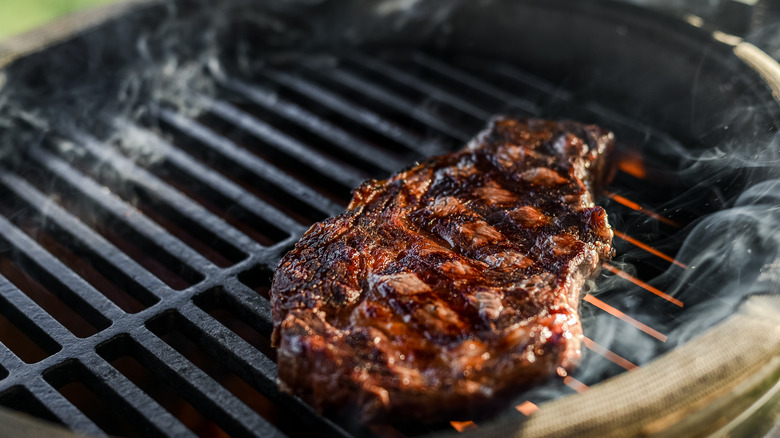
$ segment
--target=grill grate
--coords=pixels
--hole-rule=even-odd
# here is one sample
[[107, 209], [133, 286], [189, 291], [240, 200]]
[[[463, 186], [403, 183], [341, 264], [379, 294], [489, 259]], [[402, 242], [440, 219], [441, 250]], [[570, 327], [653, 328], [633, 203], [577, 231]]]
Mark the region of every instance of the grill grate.
[[[102, 142], [85, 132], [70, 133], [67, 140], [29, 149], [24, 167], [0, 171], [0, 240], [3, 250], [0, 268], [0, 403], [85, 433], [136, 436], [258, 436], [305, 435], [331, 436], [372, 435], [317, 415], [307, 406], [277, 389], [275, 355], [268, 342], [272, 326], [267, 292], [274, 265], [311, 223], [342, 211], [349, 199], [349, 190], [368, 177], [380, 178], [427, 155], [458, 149], [493, 113], [506, 112], [528, 116], [569, 117], [600, 123], [616, 131], [625, 151], [652, 148], [672, 141], [660, 133], [626, 120], [595, 102], [579, 101], [572, 93], [505, 63], [463, 57], [443, 58], [415, 52], [374, 56], [354, 54], [302, 58], [292, 63], [266, 66], [251, 77], [236, 75], [222, 80], [216, 96], [193, 96], [204, 113], [191, 118], [161, 104], [146, 121], [135, 122], [119, 117], [105, 120], [122, 141]], [[663, 199], [654, 196], [654, 180], [624, 167], [604, 201], [617, 232], [616, 247], [637, 269], [636, 279], [620, 270], [621, 263], [608, 265], [601, 277], [623, 276], [619, 287], [586, 297], [585, 316], [605, 312], [620, 318], [620, 330], [640, 330], [660, 343], [669, 329], [681, 323], [679, 306], [658, 295], [664, 285], [650, 281], [669, 268], [686, 269], [671, 260], [684, 234], [671, 221], [685, 224], [706, 212], [713, 194], [667, 206], [668, 193], [689, 187], [666, 187]], [[553, 395], [530, 394], [517, 410], [528, 415], [545, 399], [572, 393], [641, 363], [632, 346], [610, 343], [587, 331], [585, 362], [610, 361], [606, 371], [596, 376], [569, 376]], [[633, 310], [650, 307], [668, 316], [651, 328]], [[630, 288], [644, 292], [634, 301], [618, 304], [612, 298]], [[413, 435], [427, 430], [384, 429], [373, 432]], [[474, 427], [473, 423], [453, 422], [453, 428]], [[648, 172], [653, 170], [652, 157], [644, 157]], [[650, 210], [662, 215], [663, 221], [647, 215]]]

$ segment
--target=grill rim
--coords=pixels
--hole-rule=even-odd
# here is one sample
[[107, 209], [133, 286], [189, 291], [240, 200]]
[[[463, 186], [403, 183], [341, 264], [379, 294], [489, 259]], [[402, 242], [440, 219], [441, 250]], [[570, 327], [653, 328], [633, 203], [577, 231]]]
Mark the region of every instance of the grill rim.
[[168, 0], [124, 0], [120, 2], [106, 4], [78, 11], [63, 17], [58, 18], [45, 25], [6, 39], [0, 43], [0, 70], [7, 68], [18, 60], [53, 47], [60, 43], [74, 38], [78, 38], [126, 15], [152, 6], [161, 4]]

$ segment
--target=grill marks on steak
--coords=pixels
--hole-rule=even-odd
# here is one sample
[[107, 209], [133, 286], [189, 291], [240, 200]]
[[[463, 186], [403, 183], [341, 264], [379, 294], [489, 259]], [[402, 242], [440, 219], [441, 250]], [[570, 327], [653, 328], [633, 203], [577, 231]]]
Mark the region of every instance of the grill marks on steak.
[[614, 143], [612, 134], [593, 125], [498, 117], [461, 152], [434, 157], [384, 181], [368, 181], [357, 189], [345, 213], [314, 225], [279, 263], [272, 285], [273, 341], [278, 348], [278, 372], [282, 389], [302, 397], [318, 409], [357, 406], [364, 422], [384, 418], [433, 421], [478, 407], [481, 403], [549, 376], [558, 368], [571, 369], [580, 356], [581, 323], [577, 314], [581, 287], [597, 270], [601, 260], [611, 256], [612, 233], [603, 209], [593, 205], [593, 194], [611, 177], [607, 160]]

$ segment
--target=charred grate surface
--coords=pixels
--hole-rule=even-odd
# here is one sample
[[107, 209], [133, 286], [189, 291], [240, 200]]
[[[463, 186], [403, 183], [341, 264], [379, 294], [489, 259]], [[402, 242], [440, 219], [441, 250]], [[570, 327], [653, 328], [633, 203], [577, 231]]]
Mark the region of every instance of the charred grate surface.
[[[268, 290], [274, 266], [310, 224], [344, 210], [351, 189], [368, 177], [381, 178], [428, 155], [459, 149], [496, 112], [596, 122], [617, 132], [622, 152], [619, 176], [603, 200], [617, 233], [615, 244], [621, 257], [603, 269], [598, 294], [587, 294], [583, 310], [587, 349], [583, 364], [576, 374], [551, 384], [552, 390], [531, 392], [518, 398], [517, 410], [574, 392], [650, 360], [602, 330], [591, 333], [588, 325], [609, 317], [612, 330], [633, 331], [646, 342], [663, 345], [670, 330], [684, 323], [684, 303], [665, 294], [661, 272], [688, 267], [673, 258], [685, 234], [683, 226], [719, 207], [717, 192], [693, 192], [664, 176], [671, 164], [649, 153], [675, 142], [663, 134], [625, 119], [596, 102], [582, 100], [566, 90], [500, 61], [404, 52], [378, 56], [358, 53], [308, 57], [266, 66], [254, 73], [221, 77], [216, 95], [192, 97], [204, 111], [192, 118], [161, 104], [142, 122], [116, 117], [104, 120], [122, 141], [105, 143], [86, 132], [69, 133], [68, 139], [30, 148], [23, 165], [0, 173], [0, 404], [86, 433], [131, 436], [341, 436], [382, 434], [417, 435], [434, 429], [359, 429], [314, 414], [304, 403], [277, 391], [275, 353], [269, 343], [271, 324]], [[623, 270], [628, 263], [636, 270], [630, 275]], [[467, 427], [469, 423], [452, 422], [453, 428]], [[633, 299], [619, 299], [628, 290]]]

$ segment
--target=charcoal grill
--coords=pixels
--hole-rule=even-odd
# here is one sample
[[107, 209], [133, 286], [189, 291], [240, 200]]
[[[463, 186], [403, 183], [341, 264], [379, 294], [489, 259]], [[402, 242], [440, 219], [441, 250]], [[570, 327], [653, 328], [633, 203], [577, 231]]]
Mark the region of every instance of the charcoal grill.
[[[27, 40], [5, 53], [4, 142], [11, 142], [0, 176], [0, 405], [84, 434], [136, 436], [410, 436], [466, 430], [487, 435], [523, 430], [526, 436], [573, 434], [670, 434], [722, 431], [749, 433], [771, 429], [778, 398], [779, 346], [778, 261], [765, 263], [739, 285], [745, 289], [728, 310], [687, 331], [688, 315], [714, 301], [727, 300], [698, 284], [686, 256], [696, 251], [682, 243], [707, 216], [732, 206], [745, 187], [779, 176], [771, 152], [777, 129], [780, 66], [753, 45], [687, 16], [687, 21], [608, 2], [430, 2], [279, 2], [230, 4], [216, 15], [195, 2], [138, 2], [74, 19], [39, 40]], [[343, 211], [351, 190], [367, 177], [381, 178], [428, 155], [459, 149], [495, 112], [596, 122], [616, 131], [621, 146], [620, 173], [602, 201], [616, 230], [619, 260], [606, 266], [583, 306], [587, 350], [579, 371], [521, 395], [497, 420], [454, 418], [450, 424], [361, 427], [346, 419], [323, 416], [277, 389], [268, 292], [273, 267], [311, 223]], [[692, 155], [719, 149], [738, 156], [746, 150], [736, 142], [750, 146], [751, 164], [692, 175], [682, 170]], [[0, 431], [39, 433], [43, 425], [3, 411]], [[690, 288], [672, 292], [682, 277], [691, 278]], [[219, 56], [202, 61], [216, 46]]]

